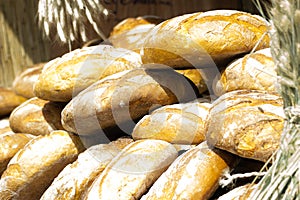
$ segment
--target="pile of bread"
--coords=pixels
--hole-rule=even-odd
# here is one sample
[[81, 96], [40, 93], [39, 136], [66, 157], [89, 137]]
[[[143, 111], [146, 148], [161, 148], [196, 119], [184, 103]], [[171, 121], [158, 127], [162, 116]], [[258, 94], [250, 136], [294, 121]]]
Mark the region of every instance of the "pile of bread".
[[111, 33], [110, 40], [112, 45], [102, 44], [78, 49], [41, 65], [26, 70], [14, 81], [13, 90], [0, 89], [0, 115], [9, 117], [0, 120], [0, 199], [36, 200], [81, 199], [89, 200], [104, 199], [112, 200], [147, 199], [248, 199], [255, 186], [251, 181], [241, 181], [245, 186], [229, 191], [233, 187], [221, 188], [221, 181], [230, 174], [252, 172], [259, 169], [278, 149], [284, 122], [283, 104], [276, 85], [276, 72], [269, 48], [268, 23], [262, 17], [243, 12], [231, 10], [215, 10], [184, 15], [163, 21], [153, 17], [142, 17], [126, 19], [118, 24]]

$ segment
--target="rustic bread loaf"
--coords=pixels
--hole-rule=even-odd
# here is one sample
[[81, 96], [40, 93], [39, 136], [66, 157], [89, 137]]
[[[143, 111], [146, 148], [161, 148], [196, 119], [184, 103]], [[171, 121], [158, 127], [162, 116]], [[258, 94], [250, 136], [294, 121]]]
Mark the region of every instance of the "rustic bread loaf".
[[154, 111], [149, 115], [144, 116], [137, 124], [134, 129], [132, 133], [132, 137], [136, 140], [141, 139], [158, 139], [177, 144], [199, 144], [205, 140], [205, 127], [206, 119], [208, 115], [211, 104], [207, 103], [200, 103], [196, 101], [191, 103], [168, 105], [160, 108]]
[[65, 105], [61, 103], [51, 102], [37, 98], [38, 97], [33, 97], [14, 109], [9, 118], [10, 124], [11, 129], [15, 132], [20, 133], [29, 133], [35, 135], [44, 135], [48, 134], [54, 130], [63, 130], [61, 122], [61, 113]]
[[35, 96], [33, 91], [33, 87], [39, 76], [42, 70], [45, 63], [38, 63], [26, 69], [19, 75], [14, 79], [13, 84], [13, 89], [15, 93], [29, 99]]
[[146, 15], [148, 16], [141, 16], [134, 18], [127, 18], [123, 20], [114, 26], [112, 32], [111, 30], [110, 36], [114, 36], [119, 35], [131, 30], [136, 27], [142, 25], [154, 24], [154, 25], [159, 23], [163, 21], [162, 20], [160, 17], [151, 15]]
[[98, 80], [114, 73], [126, 70], [140, 67], [141, 63], [140, 55], [132, 51], [127, 50], [106, 45], [96, 45], [98, 46], [86, 47], [81, 49], [77, 49], [51, 61], [45, 65], [34, 87], [34, 92], [36, 96], [42, 99], [53, 101], [67, 102], [71, 100], [73, 96], [77, 95], [81, 91]]
[[120, 146], [123, 148], [132, 142], [134, 140], [124, 139], [119, 140], [108, 144], [99, 144], [91, 147], [79, 155], [77, 160], [71, 164], [65, 167], [60, 173], [54, 180], [49, 188], [45, 192], [41, 198], [41, 200], [58, 200], [83, 199], [84, 194], [87, 189], [91, 185], [94, 180], [105, 168], [108, 164], [121, 150]]
[[213, 107], [211, 108], [207, 122], [207, 127], [206, 138], [209, 144], [213, 145], [218, 148], [234, 153], [242, 157], [259, 160], [265, 162], [277, 149], [280, 142], [280, 138], [284, 124], [284, 118], [283, 103], [281, 97], [275, 94], [268, 94], [267, 92], [259, 91], [249, 91], [241, 90], [227, 93], [223, 95], [213, 102]]
[[32, 139], [36, 136], [29, 134], [16, 134], [12, 132], [9, 132], [5, 134], [0, 134], [0, 177], [6, 168], [8, 163], [13, 156], [21, 149]]
[[165, 21], [154, 27], [146, 36], [143, 48], [141, 52], [143, 63], [159, 63], [167, 65], [171, 67], [186, 67], [195, 66], [214, 65], [214, 62], [223, 64], [234, 56], [238, 54], [250, 52], [261, 38], [261, 40], [257, 48], [258, 49], [269, 47], [269, 36], [266, 34], [268, 30], [267, 22], [262, 17], [243, 12], [232, 10], [214, 10], [201, 13], [188, 14], [176, 17]]
[[68, 133], [64, 131], [53, 131], [52, 133], [44, 136], [39, 136], [32, 140], [11, 159], [0, 180], [0, 199], [36, 200], [40, 198], [44, 192], [50, 185], [53, 180], [66, 165], [76, 160], [78, 154], [84, 150], [84, 148], [81, 143], [79, 137]]
[[200, 69], [181, 69], [177, 70], [174, 70], [177, 72], [184, 75], [186, 77], [193, 82], [198, 89], [199, 93], [201, 94], [206, 91], [207, 91], [207, 80], [204, 79], [206, 78], [202, 76], [206, 75], [202, 73]]
[[132, 18], [128, 18], [122, 21], [115, 26], [112, 31], [109, 38], [110, 41], [113, 45], [115, 47], [128, 49], [136, 51], [139, 51], [143, 45], [145, 36], [154, 26], [162, 21], [160, 18], [153, 16], [144, 16], [142, 17]]
[[0, 88], [0, 116], [2, 116], [9, 115], [12, 111], [15, 108], [25, 101], [27, 99], [14, 93], [12, 89], [1, 87]]
[[153, 70], [140, 68], [128, 71], [121, 72], [117, 74], [107, 77], [97, 82], [82, 92], [77, 96], [66, 106], [62, 112], [62, 123], [64, 128], [69, 131], [84, 135], [91, 134], [103, 129], [129, 121], [137, 119], [148, 113], [150, 109], [153, 109], [163, 105], [174, 104], [172, 103], [188, 101], [196, 98], [195, 92], [190, 84], [184, 77], [173, 70]]
[[177, 157], [177, 151], [172, 145], [164, 141], [156, 140], [140, 140], [130, 144], [121, 151], [109, 164], [100, 175], [93, 183], [84, 199], [88, 200], [103, 199], [101, 200], [110, 199], [126, 200], [133, 199], [139, 199], [153, 183], [167, 168]]
[[219, 197], [218, 200], [251, 200], [250, 195], [251, 197], [251, 194], [256, 187], [258, 185], [252, 184], [245, 184], [247, 185], [240, 186]]
[[247, 55], [233, 62], [222, 72], [221, 77], [217, 77], [215, 81], [216, 83], [214, 86], [214, 93], [219, 96], [227, 92], [237, 90], [261, 90], [273, 92], [277, 92], [275, 87], [277, 80], [277, 75], [275, 70], [275, 66], [271, 55], [270, 48], [266, 48]]
[[5, 119], [1, 119], [0, 122], [0, 135], [3, 134], [7, 133], [8, 132], [12, 132], [11, 127], [10, 129], [9, 119], [7, 118], [3, 118]]
[[199, 145], [187, 151], [177, 158], [164, 173], [160, 176], [147, 193], [140, 200], [147, 200], [154, 199], [152, 200], [181, 199], [200, 200], [208, 199], [215, 191], [218, 187], [221, 176], [226, 172], [230, 171], [231, 167], [235, 164], [235, 157], [227, 153], [208, 147], [205, 141]]

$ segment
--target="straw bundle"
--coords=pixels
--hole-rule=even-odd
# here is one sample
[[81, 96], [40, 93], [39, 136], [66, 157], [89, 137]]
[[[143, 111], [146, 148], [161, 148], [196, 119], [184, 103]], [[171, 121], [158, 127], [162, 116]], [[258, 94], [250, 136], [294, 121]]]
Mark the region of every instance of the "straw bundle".
[[38, 14], [39, 26], [43, 27], [46, 36], [51, 36], [51, 29], [55, 29], [58, 37], [63, 43], [77, 41], [84, 41], [84, 42], [88, 40], [87, 33], [88, 30], [87, 25], [91, 26], [94, 31], [104, 40], [106, 40], [106, 36], [101, 29], [101, 25], [108, 17], [110, 13], [103, 5], [99, 0], [39, 0], [38, 9]]
[[[273, 58], [277, 67], [278, 81], [281, 87], [280, 92], [284, 100], [284, 105], [286, 117], [285, 127], [282, 136], [280, 148], [274, 156], [273, 164], [264, 177], [259, 183], [257, 190], [253, 192], [251, 199], [269, 199], [267, 200], [279, 199], [283, 200], [288, 199], [300, 199], [300, 123], [300, 51], [300, 0], [271, 0], [272, 6], [267, 9], [269, 15], [271, 20], [272, 27], [271, 36], [272, 40], [271, 47]], [[256, 2], [261, 11], [261, 3], [257, 0]]]

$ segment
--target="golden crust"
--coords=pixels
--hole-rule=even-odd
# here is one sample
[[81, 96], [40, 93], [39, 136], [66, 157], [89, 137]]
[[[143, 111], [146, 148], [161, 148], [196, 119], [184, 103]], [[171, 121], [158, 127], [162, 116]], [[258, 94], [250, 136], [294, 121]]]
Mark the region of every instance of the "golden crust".
[[[159, 106], [171, 104], [181, 101], [185, 101], [195, 99], [196, 95], [193, 89], [183, 76], [177, 73], [173, 70], [150, 70], [141, 68], [123, 72], [107, 77], [97, 82], [82, 92], [77, 96], [66, 106], [62, 112], [62, 123], [64, 128], [69, 131], [84, 135], [93, 133], [105, 128], [111, 127], [117, 124], [137, 119], [148, 113], [150, 109], [153, 109]], [[84, 119], [84, 123], [80, 122]]]
[[75, 160], [80, 152], [84, 151], [84, 148], [81, 143], [79, 137], [75, 136], [64, 131], [55, 131], [50, 134], [44, 136], [40, 136], [33, 139], [11, 159], [0, 180], [0, 199], [6, 199], [8, 194], [12, 196], [10, 199], [16, 198], [20, 200], [39, 199], [43, 193], [49, 186], [53, 180], [64, 167]]
[[177, 157], [177, 151], [172, 145], [164, 141], [156, 140], [140, 140], [130, 144], [121, 151], [109, 164], [97, 179], [93, 183], [88, 192], [85, 198], [86, 200], [103, 199], [116, 199], [120, 200], [131, 199], [139, 199], [155, 181]]
[[157, 24], [161, 22], [162, 21], [159, 17], [153, 16], [139, 16], [141, 17], [133, 18], [127, 18], [123, 20], [116, 25], [114, 27], [111, 33], [110, 32], [110, 36], [114, 36], [122, 34], [129, 31], [138, 26], [148, 24]]
[[135, 52], [106, 45], [96, 45], [98, 46], [86, 47], [81, 49], [77, 49], [51, 61], [45, 65], [34, 87], [34, 92], [36, 96], [42, 99], [53, 101], [67, 102], [71, 100], [73, 96], [77, 95], [81, 91], [97, 81], [109, 75], [122, 71], [140, 67], [141, 63], [141, 57]]
[[266, 48], [247, 55], [242, 58], [236, 60], [226, 67], [227, 68], [222, 72], [221, 77], [215, 80], [214, 89], [215, 94], [219, 96], [224, 93], [236, 90], [260, 90], [273, 92], [277, 92], [275, 87], [277, 79], [277, 75], [275, 70], [275, 66], [271, 55], [270, 48]]
[[34, 97], [28, 100], [16, 108], [11, 114], [9, 119], [11, 128], [14, 132], [21, 133], [29, 133], [35, 135], [44, 135], [48, 134], [54, 130], [63, 130], [61, 122], [61, 112], [65, 105], [60, 103], [51, 102]]
[[39, 76], [45, 63], [38, 63], [40, 64], [36, 64], [24, 70], [21, 74], [16, 77], [13, 83], [13, 89], [15, 93], [29, 99], [35, 96], [33, 91], [33, 87]]
[[229, 171], [236, 161], [233, 156], [224, 152], [209, 148], [205, 141], [199, 145], [190, 149], [177, 158], [161, 176], [157, 180], [150, 189], [148, 193], [143, 196], [140, 200], [149, 200], [151, 199], [155, 200], [178, 199], [191, 199], [189, 200], [208, 199], [212, 195], [219, 185], [218, 182], [223, 174]]
[[8, 163], [13, 156], [28, 143], [31, 139], [35, 138], [35, 136], [28, 134], [17, 134], [10, 132], [11, 133], [1, 134], [0, 137], [0, 177], [6, 168]]
[[264, 19], [258, 16], [243, 12], [231, 10], [214, 10], [201, 13], [188, 14], [176, 17], [165, 21], [153, 28], [146, 36], [143, 50], [141, 53], [143, 63], [159, 63], [167, 65], [171, 67], [178, 67], [203, 66], [208, 64], [223, 63], [235, 55], [251, 51], [258, 41], [262, 38], [261, 42], [256, 49], [265, 48], [269, 46], [269, 38], [267, 34], [268, 28]]
[[14, 109], [22, 103], [27, 100], [27, 99], [14, 93], [12, 89], [0, 87], [0, 116], [4, 116], [10, 114], [13, 110]]
[[283, 129], [285, 116], [283, 110], [283, 103], [281, 97], [278, 95], [260, 91], [245, 91], [240, 90], [227, 93], [221, 96], [214, 102], [209, 114], [207, 128], [206, 137], [209, 144], [238, 155], [242, 157], [259, 160], [265, 162], [278, 148], [280, 141], [280, 137]]
[[60, 200], [83, 199], [86, 191], [91, 185], [96, 177], [104, 170], [109, 163], [122, 149], [134, 140], [127, 138], [122, 138], [107, 144], [99, 144], [91, 147], [79, 155], [77, 160], [71, 164], [65, 167], [60, 173], [54, 180], [49, 188], [45, 192], [41, 198], [41, 200], [47, 200], [51, 199]]
[[211, 104], [207, 103], [192, 102], [192, 103], [170, 105], [162, 107], [156, 110], [149, 115], [144, 116], [136, 125], [133, 131], [132, 136], [135, 140], [142, 139], [158, 139], [177, 144], [199, 144], [205, 140], [205, 129], [206, 119], [208, 115]]

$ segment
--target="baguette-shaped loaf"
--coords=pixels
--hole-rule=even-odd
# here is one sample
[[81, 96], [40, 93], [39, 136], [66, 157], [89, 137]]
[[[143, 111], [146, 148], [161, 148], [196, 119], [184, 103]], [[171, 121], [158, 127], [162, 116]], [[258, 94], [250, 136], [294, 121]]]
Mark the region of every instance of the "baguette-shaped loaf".
[[2, 116], [9, 115], [13, 110], [14, 109], [22, 103], [27, 100], [27, 99], [23, 97], [16, 94], [15, 93], [12, 89], [1, 87], [0, 88], [0, 116]]
[[61, 113], [65, 105], [61, 103], [55, 102], [51, 102], [37, 98], [38, 97], [33, 97], [14, 109], [9, 118], [11, 128], [14, 132], [19, 133], [29, 133], [35, 135], [44, 135], [48, 134], [54, 130], [63, 130], [61, 122]]
[[44, 136], [39, 136], [32, 140], [11, 159], [0, 180], [0, 199], [5, 199], [10, 200], [14, 199], [23, 200], [36, 200], [40, 198], [44, 192], [50, 185], [53, 180], [66, 165], [76, 160], [78, 154], [84, 150], [79, 137], [68, 133], [64, 131], [53, 131], [52, 133]]
[[275, 86], [277, 81], [277, 74], [276, 74], [274, 62], [271, 55], [270, 48], [266, 48], [247, 55], [242, 58], [238, 59], [230, 64], [224, 71], [221, 76], [216, 82], [214, 86], [214, 90], [215, 94], [219, 96], [227, 92], [238, 90], [261, 90], [265, 91], [276, 92]]
[[21, 149], [32, 139], [36, 136], [29, 134], [16, 134], [12, 132], [9, 132], [5, 134], [0, 134], [0, 177], [6, 168], [8, 163], [13, 156]]
[[7, 118], [3, 118], [5, 119], [1, 119], [0, 122], [0, 135], [3, 134], [7, 133], [8, 132], [12, 132], [11, 127], [10, 129], [9, 119]]
[[251, 194], [256, 187], [256, 185], [250, 184], [245, 184], [247, 185], [240, 186], [219, 197], [218, 200], [251, 200], [250, 195], [251, 197]]
[[232, 10], [214, 10], [201, 13], [188, 14], [176, 17], [165, 21], [154, 27], [146, 36], [143, 48], [141, 52], [143, 63], [159, 63], [167, 65], [171, 67], [179, 67], [202, 66], [209, 64], [220, 63], [224, 64], [229, 59], [238, 54], [250, 52], [261, 38], [262, 39], [257, 48], [258, 49], [269, 47], [269, 38], [267, 34], [268, 28], [267, 23], [262, 17], [243, 12]]
[[127, 50], [106, 45], [97, 45], [90, 47], [85, 47], [81, 49], [77, 49], [47, 63], [44, 67], [34, 87], [34, 92], [36, 96], [42, 99], [53, 101], [67, 102], [71, 100], [73, 96], [77, 95], [81, 91], [100, 79], [112, 74], [122, 71], [140, 67], [141, 63], [140, 55], [132, 51]]
[[173, 70], [152, 70], [140, 68], [132, 70], [121, 72], [103, 79], [97, 82], [83, 91], [78, 95], [66, 106], [62, 112], [62, 123], [64, 128], [69, 131], [82, 135], [96, 133], [100, 130], [132, 120], [134, 120], [148, 114], [149, 109], [153, 109], [163, 105], [173, 104], [173, 103], [191, 100], [196, 98], [196, 94], [189, 82], [184, 77]]
[[280, 139], [284, 124], [285, 115], [284, 115], [282, 98], [278, 95], [260, 91], [251, 91], [241, 90], [227, 93], [223, 95], [213, 102], [213, 107], [211, 108], [207, 122], [207, 127], [206, 138], [209, 144], [216, 146], [216, 147], [236, 154], [242, 157], [259, 160], [265, 162], [277, 149], [280, 143]]
[[149, 115], [144, 116], [136, 125], [133, 131], [132, 136], [135, 140], [142, 139], [158, 139], [177, 144], [199, 144], [205, 140], [205, 133], [206, 129], [205, 127], [206, 121], [211, 105], [210, 103], [201, 103], [196, 101], [191, 103], [179, 104], [168, 105], [160, 108], [154, 111]]
[[177, 157], [177, 151], [172, 145], [164, 141], [156, 140], [141, 140], [130, 144], [120, 153], [114, 158], [97, 179], [93, 183], [89, 190], [84, 200], [93, 200], [97, 199], [106, 200], [104, 199], [110, 200], [115, 199], [122, 200], [139, 199], [155, 181]]
[[33, 87], [36, 82], [37, 81], [45, 63], [39, 63], [26, 69], [19, 75], [14, 79], [13, 84], [13, 89], [15, 93], [29, 99], [29, 98], [33, 98], [35, 96], [33, 91]]
[[155, 25], [162, 21], [160, 18], [153, 16], [143, 16], [145, 17], [129, 18], [128, 18], [122, 21], [115, 26], [112, 31], [109, 38], [110, 41], [113, 45], [115, 47], [128, 49], [136, 51], [139, 51], [143, 45], [145, 36]]
[[91, 147], [79, 155], [77, 160], [71, 164], [65, 167], [61, 172], [54, 180], [49, 188], [45, 192], [41, 198], [41, 200], [73, 200], [82, 199], [84, 194], [87, 189], [92, 183], [97, 176], [101, 173], [112, 159], [122, 150], [120, 147], [124, 148], [124, 147], [133, 141], [129, 139], [121, 139], [121, 141], [112, 142], [108, 144], [99, 144]]
[[141, 200], [167, 200], [176, 199], [203, 200], [208, 199], [215, 191], [218, 188], [220, 179], [225, 172], [229, 172], [235, 163], [235, 157], [227, 153], [208, 147], [205, 141], [197, 146], [191, 149], [179, 156], [161, 176], [157, 180], [150, 189], [148, 193], [141, 198]]

